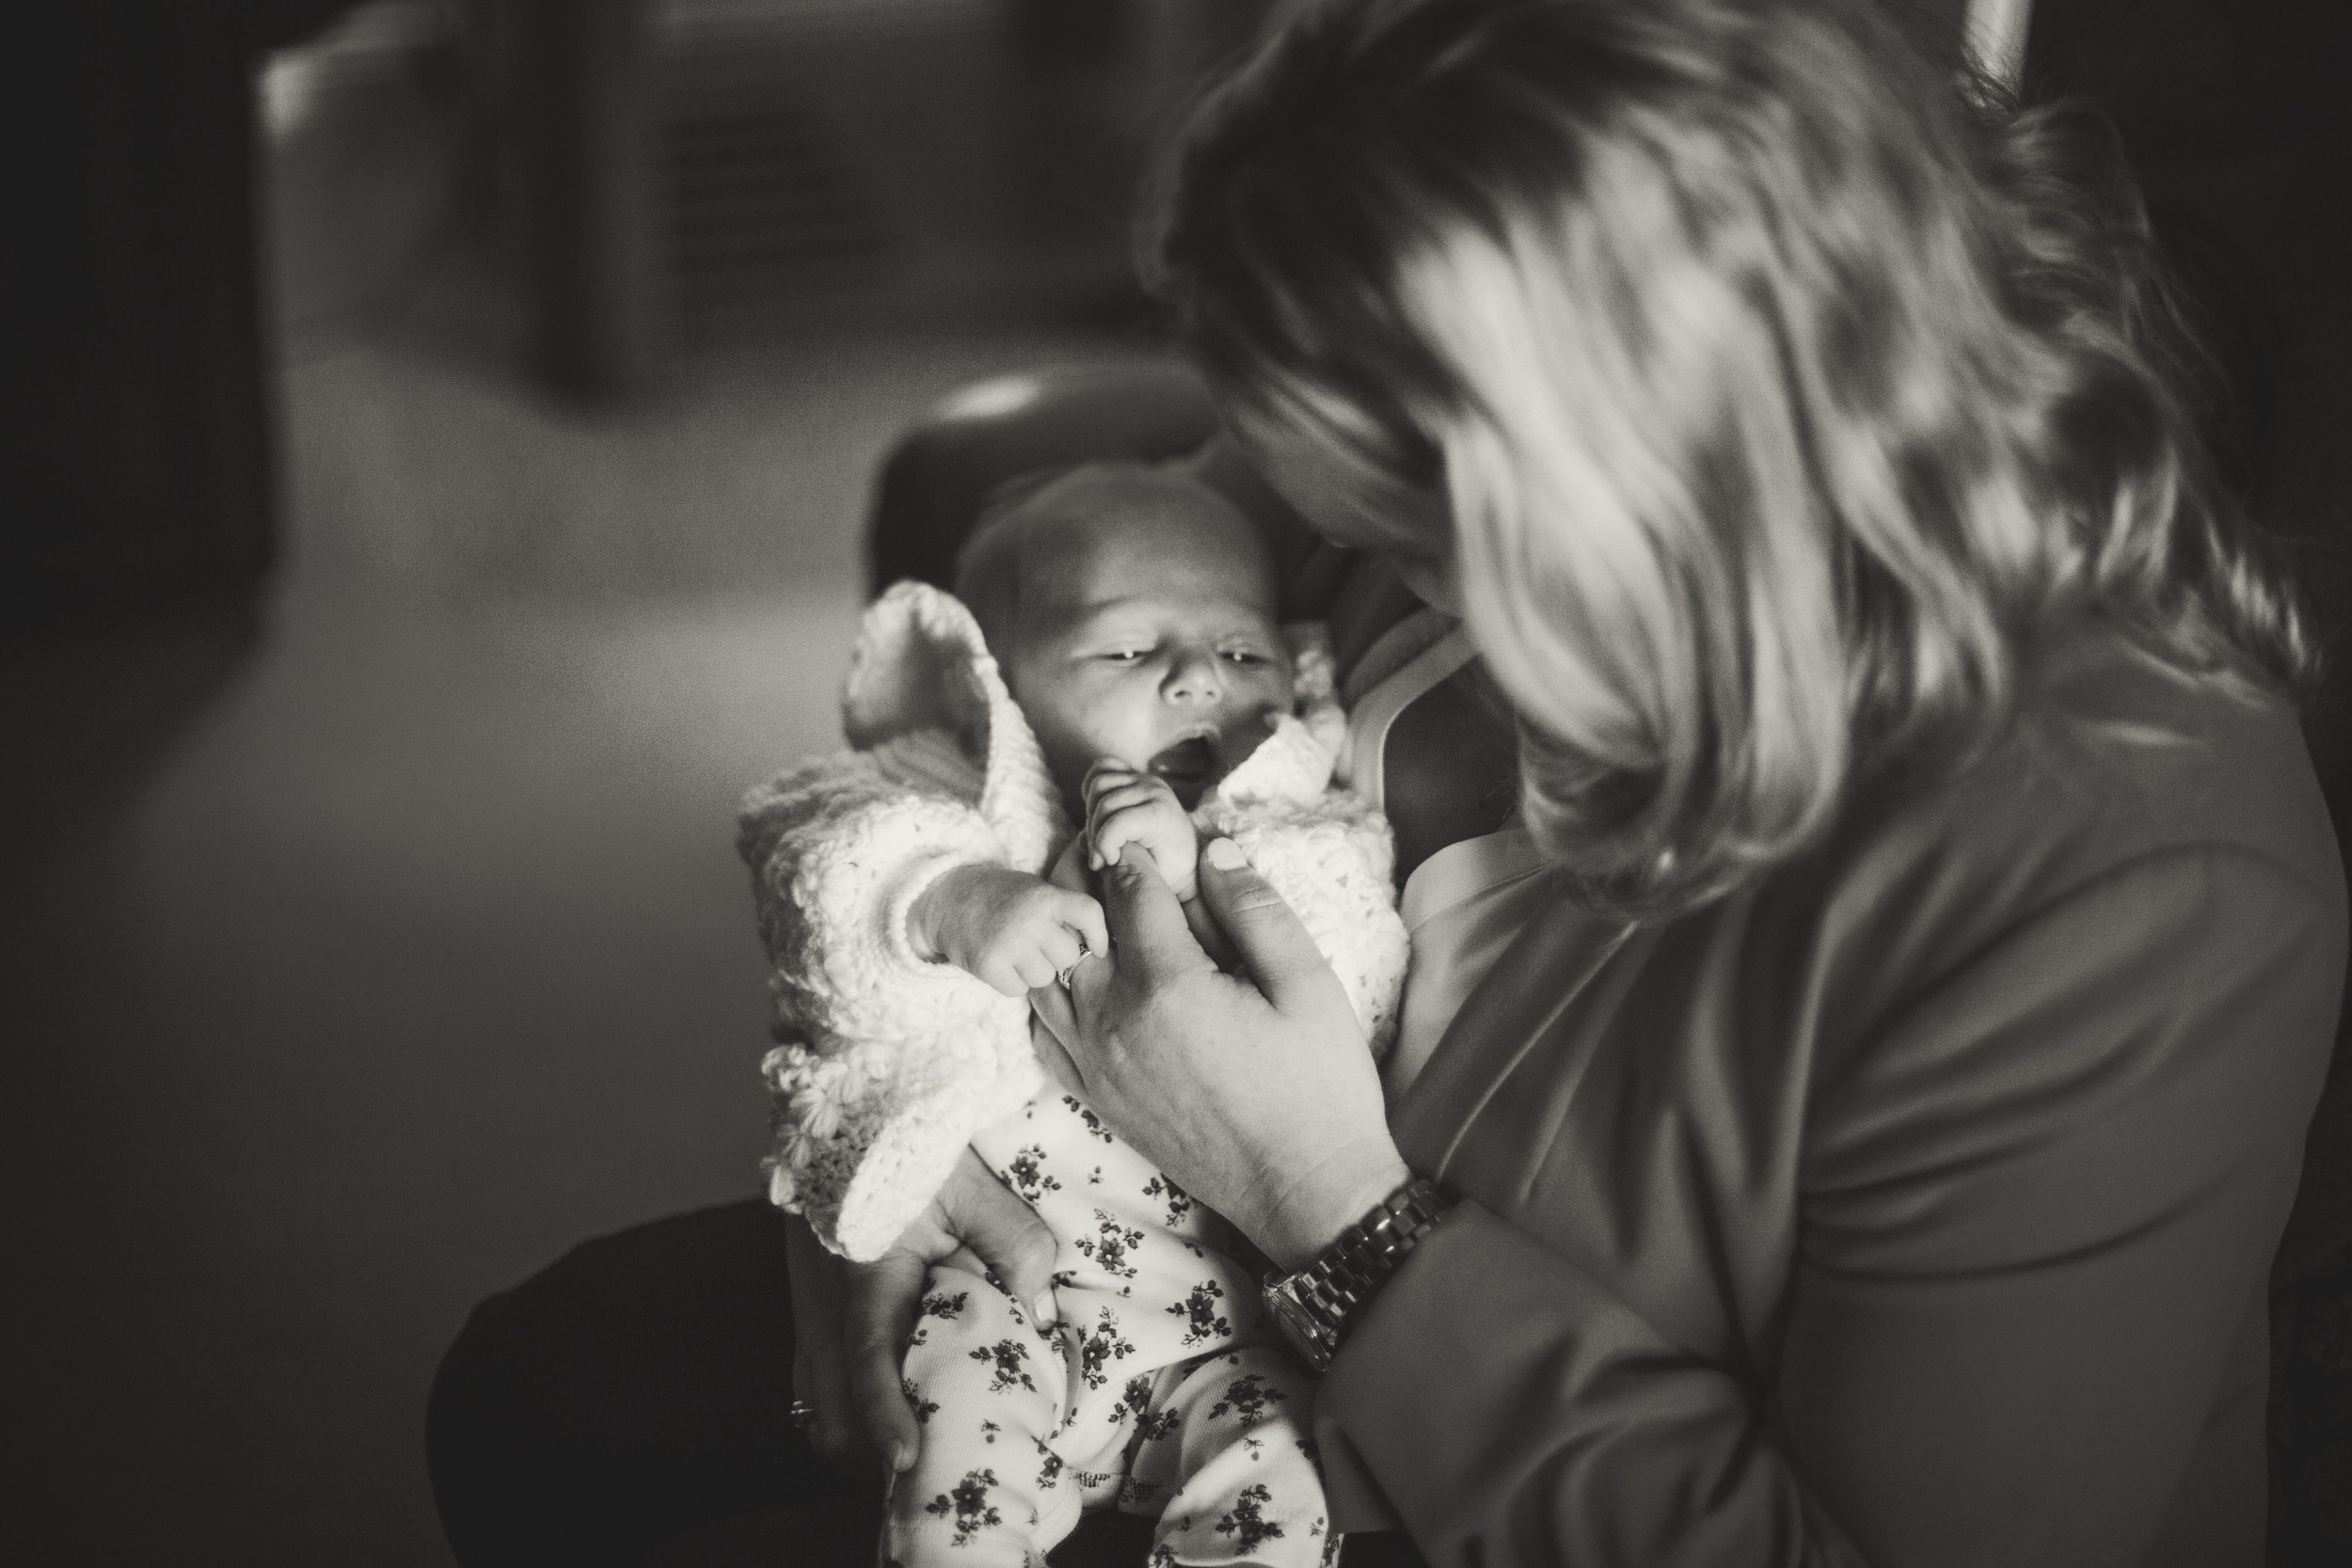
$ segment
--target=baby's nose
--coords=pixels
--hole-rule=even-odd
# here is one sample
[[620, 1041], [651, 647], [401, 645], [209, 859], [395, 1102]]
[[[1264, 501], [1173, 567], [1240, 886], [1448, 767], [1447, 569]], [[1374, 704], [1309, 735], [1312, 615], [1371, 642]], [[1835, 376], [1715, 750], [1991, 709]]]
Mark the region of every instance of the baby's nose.
[[1218, 662], [1213, 654], [1187, 653], [1177, 658], [1164, 686], [1165, 694], [1172, 701], [1196, 702], [1215, 701], [1221, 696], [1222, 687]]

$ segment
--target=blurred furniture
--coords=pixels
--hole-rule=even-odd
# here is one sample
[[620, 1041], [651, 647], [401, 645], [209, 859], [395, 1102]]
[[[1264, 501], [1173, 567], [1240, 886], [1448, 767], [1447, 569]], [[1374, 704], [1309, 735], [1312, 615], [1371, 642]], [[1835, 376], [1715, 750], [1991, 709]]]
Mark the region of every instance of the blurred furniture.
[[625, 396], [656, 384], [680, 346], [732, 339], [851, 303], [929, 306], [961, 314], [1006, 308], [1133, 311], [1137, 302], [1124, 238], [1150, 147], [1204, 69], [1251, 36], [1269, 0], [898, 0], [699, 4], [679, 0], [462, 0], [481, 106], [496, 135], [509, 250], [532, 373], [556, 389], [594, 400]]
[[514, 281], [524, 303], [527, 356], [534, 372], [560, 390], [592, 398], [626, 393], [647, 382], [669, 341], [670, 303], [658, 244], [657, 135], [661, 121], [652, 0], [469, 0], [482, 88], [503, 133], [500, 182], [507, 199]]
[[257, 252], [254, 72], [260, 53], [316, 31], [349, 0], [256, 0], [192, 6], [161, 0], [108, 0], [46, 9], [46, 44], [27, 55], [21, 75], [28, 126], [9, 140], [17, 339], [13, 369], [21, 388], [10, 526], [0, 532], [0, 592], [10, 628], [74, 624], [155, 606], [249, 596], [275, 558], [273, 478]]

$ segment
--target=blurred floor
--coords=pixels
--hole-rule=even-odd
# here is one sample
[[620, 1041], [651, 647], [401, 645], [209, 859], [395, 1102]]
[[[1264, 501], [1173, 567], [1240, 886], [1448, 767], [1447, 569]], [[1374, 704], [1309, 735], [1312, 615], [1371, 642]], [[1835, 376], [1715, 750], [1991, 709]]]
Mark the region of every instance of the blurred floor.
[[211, 615], [8, 651], [0, 675], [12, 755], [6, 911], [14, 1043], [6, 1142], [17, 1224], [12, 1418], [28, 1440], [7, 1538], [40, 1543], [21, 1562], [446, 1563], [421, 1465], [421, 1410], [433, 1366], [470, 1304], [596, 1232], [754, 1191], [765, 1121], [753, 1069], [764, 1045], [762, 972], [731, 836], [732, 801], [764, 771], [837, 738], [832, 701], [860, 597], [855, 534], [879, 455], [897, 430], [944, 392], [997, 369], [1138, 356], [1132, 342], [1032, 317], [963, 326], [892, 325], [887, 309], [732, 347], [682, 367], [663, 393], [623, 412], [562, 410], [527, 389], [500, 357], [500, 300], [478, 264], [431, 244], [449, 128], [397, 78], [323, 97], [275, 150], [273, 262], [290, 317], [279, 391], [289, 557], [255, 622]]

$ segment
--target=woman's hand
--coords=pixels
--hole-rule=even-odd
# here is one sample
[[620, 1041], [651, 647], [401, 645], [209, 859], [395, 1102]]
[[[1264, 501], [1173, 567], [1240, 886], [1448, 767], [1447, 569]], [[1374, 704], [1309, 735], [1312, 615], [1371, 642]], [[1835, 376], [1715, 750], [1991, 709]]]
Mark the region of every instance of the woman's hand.
[[1032, 991], [1041, 1053], [1051, 1071], [1180, 1185], [1236, 1225], [1280, 1268], [1299, 1268], [1409, 1176], [1388, 1131], [1380, 1085], [1357, 1019], [1341, 985], [1297, 919], [1229, 839], [1208, 845], [1198, 868], [1201, 904], [1234, 944], [1243, 974], [1222, 974], [1186, 927], [1184, 910], [1136, 846], [1103, 874], [1103, 900], [1112, 943], [1108, 957], [1089, 957], [1073, 972], [1066, 995], [1058, 985]]
[[902, 1392], [902, 1364], [930, 1267], [940, 1262], [997, 1277], [1042, 1325], [1057, 1318], [1051, 1291], [1056, 1241], [1044, 1223], [968, 1148], [929, 1208], [882, 1258], [866, 1264], [851, 1263], [829, 1252], [797, 1215], [788, 1221], [788, 1263], [795, 1335], [794, 1394], [817, 1411], [809, 1440], [824, 1458], [844, 1465], [878, 1453], [895, 1472], [910, 1467], [919, 1449], [920, 1432]]

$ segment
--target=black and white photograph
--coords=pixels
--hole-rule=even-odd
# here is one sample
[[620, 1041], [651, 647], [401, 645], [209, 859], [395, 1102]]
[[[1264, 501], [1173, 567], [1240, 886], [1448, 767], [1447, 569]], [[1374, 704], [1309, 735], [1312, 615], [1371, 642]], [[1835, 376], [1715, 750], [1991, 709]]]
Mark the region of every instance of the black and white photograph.
[[92, 0], [20, 19], [12, 508], [0, 535], [9, 1415], [0, 1559], [44, 1568], [2335, 1568], [2352, 1560], [2352, 1050], [2345, 1046], [2352, 783], [2352, 12], [2326, 0]]

